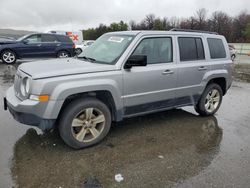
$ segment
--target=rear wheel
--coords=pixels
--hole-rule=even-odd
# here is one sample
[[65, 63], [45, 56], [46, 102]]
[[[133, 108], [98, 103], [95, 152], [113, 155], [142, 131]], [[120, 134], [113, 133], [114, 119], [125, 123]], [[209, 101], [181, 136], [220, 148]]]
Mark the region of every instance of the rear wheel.
[[97, 99], [93, 98], [87, 98], [85, 99], [79, 99], [72, 102], [67, 106], [61, 115], [61, 118], [59, 122], [59, 129], [60, 135], [66, 144], [73, 148], [78, 149], [86, 147], [91, 146], [101, 141], [108, 133], [110, 129], [111, 125], [111, 114], [109, 108], [103, 103]]
[[14, 64], [16, 61], [16, 55], [13, 51], [9, 50], [6, 50], [1, 53], [1, 58], [3, 62], [3, 63], [10, 64]]
[[196, 112], [203, 116], [207, 116], [212, 115], [216, 113], [220, 106], [222, 101], [223, 93], [221, 88], [218, 84], [212, 83], [213, 84], [209, 84], [204, 91], [198, 103], [195, 107]]
[[65, 58], [70, 57], [70, 53], [66, 51], [62, 50], [64, 51], [59, 51], [57, 55], [58, 58]]

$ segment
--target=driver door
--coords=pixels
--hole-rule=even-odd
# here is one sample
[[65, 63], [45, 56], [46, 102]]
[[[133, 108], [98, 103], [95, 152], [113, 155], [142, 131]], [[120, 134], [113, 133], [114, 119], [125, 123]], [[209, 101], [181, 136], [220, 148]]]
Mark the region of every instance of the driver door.
[[123, 98], [125, 110], [125, 116], [131, 116], [135, 114], [148, 112], [152, 111], [159, 110], [166, 108], [171, 107], [175, 104], [175, 91], [177, 78], [177, 74], [176, 65], [174, 61], [175, 54], [173, 52], [174, 47], [173, 46], [172, 37], [156, 37], [146, 38], [142, 39], [134, 51], [131, 56], [136, 55], [143, 55], [147, 56], [147, 66], [143, 66], [133, 67], [130, 69], [124, 69], [123, 76], [123, 82], [124, 87], [123, 94]]
[[31, 35], [24, 39], [22, 44], [19, 50], [21, 52], [22, 56], [22, 57], [27, 58], [40, 57], [42, 48], [41, 34], [33, 34], [35, 35]]

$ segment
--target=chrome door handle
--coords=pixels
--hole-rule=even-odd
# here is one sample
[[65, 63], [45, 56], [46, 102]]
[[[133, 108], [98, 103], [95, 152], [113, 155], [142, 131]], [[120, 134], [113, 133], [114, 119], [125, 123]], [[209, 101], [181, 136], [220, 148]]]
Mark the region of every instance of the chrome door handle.
[[38, 44], [36, 45], [40, 47], [42, 45], [43, 44]]
[[61, 46], [61, 44], [57, 44], [56, 46]]
[[169, 74], [173, 74], [175, 72], [173, 71], [168, 69], [163, 72], [161, 73], [164, 75]]
[[206, 70], [207, 70], [207, 67], [203, 66], [202, 66], [198, 68], [199, 71]]

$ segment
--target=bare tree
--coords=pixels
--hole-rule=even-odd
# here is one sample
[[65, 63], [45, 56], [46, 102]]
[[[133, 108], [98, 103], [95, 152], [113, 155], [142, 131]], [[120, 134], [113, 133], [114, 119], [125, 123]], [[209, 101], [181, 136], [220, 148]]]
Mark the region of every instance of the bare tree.
[[170, 26], [170, 28], [179, 28], [180, 26], [180, 20], [176, 17], [171, 17], [169, 22]]
[[207, 10], [204, 8], [197, 10], [196, 13], [195, 18], [197, 23], [197, 27], [196, 29], [202, 30], [206, 29], [206, 22]]
[[155, 20], [155, 15], [153, 14], [148, 14], [150, 15], [146, 15], [146, 17], [144, 21], [145, 24], [149, 30], [153, 29]]

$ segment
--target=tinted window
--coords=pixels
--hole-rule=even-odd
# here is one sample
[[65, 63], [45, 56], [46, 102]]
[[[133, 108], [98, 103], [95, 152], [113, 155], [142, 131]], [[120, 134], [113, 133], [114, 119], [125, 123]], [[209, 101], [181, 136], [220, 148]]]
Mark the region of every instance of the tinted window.
[[41, 35], [32, 35], [28, 37], [24, 40], [27, 40], [29, 44], [30, 43], [37, 43], [41, 42]]
[[73, 41], [67, 36], [61, 35], [56, 35], [57, 39], [61, 42], [72, 43], [73, 45]]
[[42, 42], [57, 42], [57, 39], [52, 35], [51, 35], [46, 34], [42, 35]]
[[205, 59], [204, 50], [201, 38], [183, 37], [179, 37], [178, 40], [180, 55], [180, 59], [181, 61], [185, 61], [198, 60]]
[[147, 63], [150, 64], [163, 63], [172, 62], [172, 42], [171, 38], [146, 38], [148, 39], [143, 39], [137, 47], [133, 54], [134, 55], [146, 55], [147, 57]]
[[224, 58], [226, 57], [226, 53], [225, 48], [221, 39], [209, 38], [207, 39], [208, 43], [210, 52], [210, 57], [213, 59], [220, 58]]

